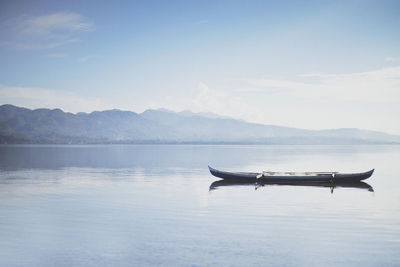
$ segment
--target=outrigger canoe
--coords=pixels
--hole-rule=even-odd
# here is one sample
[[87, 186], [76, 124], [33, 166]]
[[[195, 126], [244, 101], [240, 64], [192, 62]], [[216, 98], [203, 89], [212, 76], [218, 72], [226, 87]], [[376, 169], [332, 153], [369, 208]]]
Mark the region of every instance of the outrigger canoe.
[[374, 169], [366, 172], [360, 173], [350, 173], [328, 172], [278, 172], [264, 171], [259, 173], [239, 172], [233, 172], [221, 171], [208, 166], [209, 169], [212, 175], [223, 179], [227, 181], [258, 182], [256, 181], [265, 182], [329, 182], [333, 183], [338, 182], [354, 182], [364, 180], [370, 177], [373, 173]]

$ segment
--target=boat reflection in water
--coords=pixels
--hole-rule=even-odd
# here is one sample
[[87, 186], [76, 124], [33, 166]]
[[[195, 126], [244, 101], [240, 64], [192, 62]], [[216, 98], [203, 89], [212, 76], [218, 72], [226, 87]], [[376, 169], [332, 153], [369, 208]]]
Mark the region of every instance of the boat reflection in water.
[[219, 187], [234, 186], [254, 186], [256, 190], [261, 187], [274, 185], [287, 186], [296, 186], [317, 187], [330, 188], [332, 194], [334, 189], [339, 187], [344, 188], [355, 188], [367, 190], [374, 193], [372, 186], [367, 183], [359, 181], [355, 182], [333, 182], [335, 183], [327, 182], [262, 182], [258, 181], [257, 183], [246, 181], [235, 181], [219, 180], [212, 183], [209, 188], [210, 191], [218, 189]]

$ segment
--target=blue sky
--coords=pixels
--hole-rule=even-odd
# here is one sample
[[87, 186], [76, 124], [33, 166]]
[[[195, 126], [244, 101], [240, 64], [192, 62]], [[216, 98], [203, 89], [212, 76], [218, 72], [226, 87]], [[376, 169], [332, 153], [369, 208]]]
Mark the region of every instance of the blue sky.
[[58, 107], [71, 112], [100, 110], [115, 108], [140, 112], [150, 108], [165, 108], [178, 111], [188, 109], [199, 112], [211, 112], [255, 122], [313, 129], [352, 127], [377, 130], [400, 134], [400, 29], [400, 1], [118, 1], [2, 1], [0, 6], [0, 104], [8, 103], [33, 108], [45, 107], [54, 108]]

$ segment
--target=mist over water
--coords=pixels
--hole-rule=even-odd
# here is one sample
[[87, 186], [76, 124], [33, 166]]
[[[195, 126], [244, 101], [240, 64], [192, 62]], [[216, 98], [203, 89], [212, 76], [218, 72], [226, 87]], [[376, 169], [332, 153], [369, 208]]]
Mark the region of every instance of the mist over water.
[[[144, 145], [110, 146], [0, 146], [0, 266], [95, 266], [114, 265], [118, 266], [177, 265], [225, 265], [239, 266], [272, 265], [320, 266], [331, 265], [384, 266], [400, 264], [400, 183], [399, 174], [400, 146], [264, 146]], [[365, 188], [338, 188], [320, 187], [268, 185], [256, 188], [253, 184], [219, 186], [210, 191], [210, 185], [218, 179], [208, 172], [207, 164], [222, 170], [243, 171], [326, 171], [359, 172], [375, 168], [375, 173], [366, 182], [373, 187], [374, 193]]]

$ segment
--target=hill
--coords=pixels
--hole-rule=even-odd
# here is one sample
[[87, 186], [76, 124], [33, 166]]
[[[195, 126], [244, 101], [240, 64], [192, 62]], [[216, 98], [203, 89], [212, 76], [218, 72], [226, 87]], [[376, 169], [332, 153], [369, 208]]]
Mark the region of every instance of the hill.
[[96, 111], [91, 113], [66, 113], [59, 109], [40, 109], [32, 110], [11, 105], [1, 105], [0, 110], [0, 143], [63, 144], [125, 143], [217, 143], [240, 144], [385, 144], [400, 143], [400, 136], [391, 135], [380, 132], [357, 129], [308, 130], [272, 125], [257, 124], [209, 113], [194, 113], [190, 111], [176, 112], [162, 109], [156, 110], [148, 110], [139, 114], [134, 112], [117, 110]]

